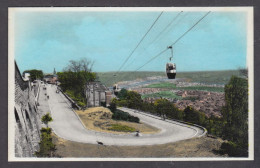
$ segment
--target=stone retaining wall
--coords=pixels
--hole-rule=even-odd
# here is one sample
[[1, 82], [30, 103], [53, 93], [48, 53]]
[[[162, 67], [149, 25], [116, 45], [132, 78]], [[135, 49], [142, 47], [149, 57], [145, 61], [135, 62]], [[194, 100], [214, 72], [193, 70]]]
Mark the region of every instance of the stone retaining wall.
[[37, 88], [32, 88], [29, 81], [24, 81], [17, 66], [15, 62], [15, 105], [14, 110], [15, 122], [15, 156], [18, 157], [32, 157], [39, 147], [40, 135], [40, 129], [41, 125], [40, 118], [36, 104], [35, 94], [34, 91], [35, 89], [40, 90]]

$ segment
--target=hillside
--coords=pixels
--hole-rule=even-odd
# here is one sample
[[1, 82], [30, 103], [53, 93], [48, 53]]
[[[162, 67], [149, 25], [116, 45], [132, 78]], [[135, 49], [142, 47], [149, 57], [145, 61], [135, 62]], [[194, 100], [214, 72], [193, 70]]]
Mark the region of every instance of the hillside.
[[220, 147], [224, 140], [219, 139], [215, 139], [208, 137], [194, 138], [173, 143], [164, 144], [160, 145], [148, 146], [110, 146], [89, 144], [74, 142], [62, 139], [57, 136], [53, 133], [53, 141], [55, 144], [57, 149], [54, 154], [62, 158], [71, 157], [87, 157], [110, 158], [127, 158], [131, 157], [138, 158], [136, 157], [145, 158], [176, 158], [181, 157], [185, 158], [190, 157], [197, 157], [195, 158], [204, 157], [216, 157], [221, 158], [228, 157], [225, 155], [219, 155], [216, 151], [220, 150]]

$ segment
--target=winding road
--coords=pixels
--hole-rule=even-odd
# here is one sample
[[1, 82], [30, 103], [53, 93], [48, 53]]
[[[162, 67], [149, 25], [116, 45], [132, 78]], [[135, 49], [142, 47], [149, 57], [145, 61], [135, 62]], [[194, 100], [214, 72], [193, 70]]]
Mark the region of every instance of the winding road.
[[[66, 98], [62, 93], [56, 93], [56, 86], [47, 85], [47, 92], [49, 96], [48, 102], [51, 113], [53, 120], [49, 125], [54, 130], [55, 134], [64, 139], [84, 143], [97, 144], [97, 141], [101, 142], [105, 145], [130, 146], [152, 145], [169, 143], [200, 136], [203, 135], [204, 130], [198, 127], [192, 126], [177, 122], [169, 120], [164, 121], [159, 117], [151, 115], [134, 110], [126, 108], [120, 108], [120, 109], [140, 118], [140, 121], [148, 124], [158, 128], [161, 130], [159, 133], [153, 134], [144, 134], [138, 137], [134, 133], [124, 134], [113, 134], [109, 133], [99, 132], [85, 128], [78, 116], [71, 107], [69, 102]], [[43, 93], [39, 96], [44, 96]]]

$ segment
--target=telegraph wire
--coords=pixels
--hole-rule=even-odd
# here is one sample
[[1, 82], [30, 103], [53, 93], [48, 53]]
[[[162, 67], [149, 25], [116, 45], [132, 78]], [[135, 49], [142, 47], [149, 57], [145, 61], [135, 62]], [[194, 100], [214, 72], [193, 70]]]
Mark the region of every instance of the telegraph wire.
[[156, 19], [148, 30], [137, 45], [134, 49], [126, 59], [120, 67], [118, 71], [115, 73], [118, 73], [122, 68], [128, 60], [133, 54], [138, 47], [147, 35], [158, 20], [163, 13], [163, 10]]
[[[168, 47], [172, 46], [171, 47], [174, 45], [182, 38], [190, 31], [201, 21], [212, 11], [207, 12], [202, 18], [201, 18], [191, 27], [184, 33], [176, 40]], [[137, 71], [149, 63], [153, 60], [158, 57], [169, 49], [170, 48], [167, 48], [165, 49], [158, 54], [153, 57], [147, 62], [143, 65], [135, 70], [135, 72]]]

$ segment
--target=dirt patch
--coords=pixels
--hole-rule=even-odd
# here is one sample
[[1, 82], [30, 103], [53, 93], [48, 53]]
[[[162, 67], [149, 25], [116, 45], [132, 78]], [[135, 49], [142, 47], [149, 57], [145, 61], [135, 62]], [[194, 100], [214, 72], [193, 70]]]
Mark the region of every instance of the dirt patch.
[[167, 144], [160, 145], [144, 146], [116, 146], [98, 145], [82, 143], [74, 142], [62, 139], [57, 136], [53, 133], [53, 142], [56, 146], [57, 150], [55, 152], [57, 156], [64, 157], [87, 157], [89, 158], [93, 157], [104, 158], [127, 158], [131, 157], [138, 158], [160, 158], [193, 157], [226, 157], [228, 156], [218, 155], [212, 151], [219, 149], [223, 140], [207, 137], [195, 138]]
[[129, 132], [121, 132], [117, 131], [109, 130], [113, 124], [118, 124], [127, 126], [139, 131], [143, 134], [149, 134], [158, 133], [160, 130], [152, 126], [142, 123], [138, 123], [122, 121], [117, 121], [112, 119], [112, 114], [113, 114], [109, 109], [102, 107], [94, 107], [83, 111], [83, 110], [76, 111], [76, 113], [77, 113], [87, 129], [103, 132], [104, 132], [120, 134], [124, 134]]

